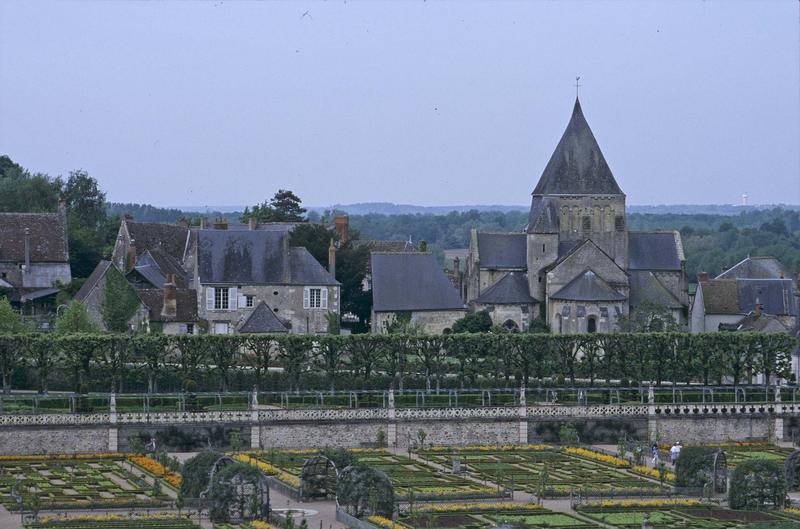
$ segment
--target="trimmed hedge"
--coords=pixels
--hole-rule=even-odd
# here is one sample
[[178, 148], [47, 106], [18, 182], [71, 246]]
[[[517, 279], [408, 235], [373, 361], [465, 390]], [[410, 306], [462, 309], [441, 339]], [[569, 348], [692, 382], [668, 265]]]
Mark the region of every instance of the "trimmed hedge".
[[682, 449], [676, 463], [676, 484], [678, 487], [701, 488], [712, 481], [714, 454], [717, 450], [716, 448], [699, 446], [697, 447], [687, 447]]
[[729, 496], [729, 506], [734, 509], [754, 509], [759, 510], [769, 506], [780, 507], [784, 505], [787, 493], [787, 488], [784, 470], [780, 464], [774, 461], [762, 459], [754, 459], [743, 463], [737, 466], [732, 475]]

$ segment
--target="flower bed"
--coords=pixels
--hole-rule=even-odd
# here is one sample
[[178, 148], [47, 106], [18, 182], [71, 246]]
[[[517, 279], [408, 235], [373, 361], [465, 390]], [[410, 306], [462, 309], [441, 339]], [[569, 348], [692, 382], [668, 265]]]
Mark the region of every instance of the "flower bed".
[[[652, 468], [644, 466], [633, 466], [630, 472], [659, 480], [661, 479], [661, 474], [658, 468]], [[664, 477], [665, 483], [674, 484], [676, 479], [675, 473], [670, 471], [664, 471]]]
[[163, 466], [162, 464], [147, 456], [141, 455], [130, 455], [127, 459], [134, 465], [155, 477], [163, 479], [165, 482], [176, 490], [180, 488], [182, 481], [182, 476], [178, 473], [172, 471]]
[[26, 507], [30, 507], [32, 501], [38, 501], [41, 509], [76, 509], [138, 507], [155, 507], [163, 505], [169, 498], [164, 493], [153, 496], [151, 487], [122, 466], [120, 455], [116, 454], [108, 457], [94, 458], [87, 457], [41, 456], [34, 458], [28, 457], [15, 460], [7, 458], [0, 461], [0, 503], [10, 510], [16, 510], [20, 507], [11, 494], [13, 486], [18, 483], [17, 490], [22, 496]]
[[41, 517], [38, 523], [32, 523], [25, 525], [29, 529], [201, 529], [187, 517], [182, 517], [169, 513], [139, 516], [128, 514], [85, 515], [74, 517]]
[[629, 462], [616, 458], [585, 449], [574, 448], [560, 449], [544, 445], [536, 445], [532, 448], [525, 446], [498, 447], [491, 451], [470, 447], [452, 448], [447, 451], [426, 450], [419, 453], [421, 457], [447, 467], [451, 467], [453, 458], [458, 457], [462, 469], [475, 476], [495, 483], [499, 481], [505, 486], [535, 494], [542, 492], [547, 496], [565, 496], [574, 491], [584, 495], [599, 494], [606, 495], [644, 493], [649, 495], [662, 493], [658, 483], [628, 473]]
[[[396, 527], [403, 529], [443, 529], [447, 528], [484, 529], [506, 524], [533, 529], [535, 528], [588, 529], [597, 527], [595, 524], [581, 520], [569, 514], [553, 512], [534, 504], [492, 503], [472, 503], [466, 504], [432, 505], [401, 513]], [[391, 529], [391, 520], [372, 517], [368, 520], [380, 528]]]

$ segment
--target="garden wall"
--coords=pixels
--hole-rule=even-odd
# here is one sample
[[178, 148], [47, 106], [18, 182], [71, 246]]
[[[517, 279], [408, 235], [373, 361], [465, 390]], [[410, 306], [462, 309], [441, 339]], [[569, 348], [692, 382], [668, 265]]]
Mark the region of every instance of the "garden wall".
[[377, 439], [379, 430], [387, 431], [387, 425], [375, 422], [340, 422], [338, 423], [296, 423], [264, 424], [260, 425], [260, 441], [262, 449], [279, 448], [322, 448], [328, 446], [337, 446], [351, 448], [374, 445]]
[[410, 438], [413, 444], [420, 429], [426, 432], [425, 444], [430, 445], [469, 445], [492, 444], [519, 444], [519, 421], [498, 420], [470, 421], [462, 419], [449, 420], [411, 421], [397, 423], [397, 437], [396, 441], [398, 447], [407, 447]]
[[670, 418], [661, 417], [649, 420], [649, 433], [652, 440], [657, 436], [660, 442], [671, 443], [678, 441], [687, 444], [734, 441], [742, 441], [754, 439], [761, 439], [765, 440], [770, 437], [771, 423], [775, 423], [775, 419], [767, 416], [740, 416], [714, 418], [692, 417]]
[[63, 426], [61, 427], [37, 428], [12, 428], [8, 427], [0, 428], [0, 454], [27, 455], [63, 453], [92, 453], [107, 452], [109, 447], [109, 428], [88, 428], [73, 426]]
[[542, 420], [528, 419], [528, 442], [534, 444], [543, 442], [550, 443], [559, 441], [559, 431], [562, 425], [569, 423], [575, 426], [581, 443], [600, 444], [616, 444], [619, 438], [624, 436], [646, 440], [648, 436], [648, 422], [646, 418], [616, 418], [592, 420], [579, 419], [575, 420]]

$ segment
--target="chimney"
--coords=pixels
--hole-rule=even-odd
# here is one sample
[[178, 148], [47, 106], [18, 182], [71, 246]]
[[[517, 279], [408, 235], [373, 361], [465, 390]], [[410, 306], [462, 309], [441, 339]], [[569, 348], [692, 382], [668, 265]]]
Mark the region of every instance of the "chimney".
[[206, 217], [205, 216], [201, 216], [199, 220], [200, 220], [200, 229], [207, 229], [208, 226], [207, 225], [208, 222]]
[[785, 279], [785, 273], [782, 271], [781, 271], [779, 276], [781, 280], [782, 279]]
[[334, 222], [335, 230], [342, 244], [344, 244], [348, 241], [349, 237], [349, 217], [346, 215], [341, 215], [334, 218]]
[[335, 278], [336, 274], [336, 249], [333, 238], [330, 238], [330, 244], [328, 250], [328, 269], [330, 274]]
[[698, 272], [697, 274], [697, 278], [699, 283], [706, 283], [710, 280], [709, 279], [708, 273], [704, 272]]
[[258, 221], [255, 217], [251, 216], [248, 220], [248, 225], [250, 230], [256, 230], [258, 227]]
[[175, 317], [177, 314], [176, 283], [174, 274], [167, 274], [166, 282], [163, 287], [163, 301], [161, 313], [161, 316], [168, 317]]
[[25, 273], [29, 273], [30, 265], [30, 230], [27, 226], [24, 230], [24, 251], [25, 263], [24, 267]]
[[134, 219], [133, 215], [129, 213], [125, 213], [122, 218], [126, 221], [133, 221]]
[[754, 309], [754, 315], [757, 319], [761, 316], [763, 308], [763, 305], [760, 303], [756, 303]]
[[58, 203], [58, 210], [57, 208], [58, 213], [63, 214], [61, 215], [66, 215], [67, 211], [66, 200], [63, 198], [59, 198]]
[[220, 218], [215, 219], [213, 226], [214, 230], [227, 230], [228, 228], [228, 224], [227, 220], [221, 217], [218, 217]]
[[133, 269], [135, 265], [137, 257], [135, 241], [132, 237], [127, 249], [126, 262], [126, 266], [125, 271], [129, 271]]

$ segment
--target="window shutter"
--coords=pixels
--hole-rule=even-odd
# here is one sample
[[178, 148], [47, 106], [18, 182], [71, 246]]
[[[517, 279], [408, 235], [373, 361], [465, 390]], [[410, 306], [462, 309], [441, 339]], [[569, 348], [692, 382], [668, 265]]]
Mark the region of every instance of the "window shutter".
[[215, 292], [215, 288], [211, 287], [206, 287], [206, 310], [214, 310]]
[[236, 310], [238, 307], [237, 303], [238, 301], [238, 289], [235, 287], [231, 287], [229, 290], [229, 310]]
[[303, 308], [307, 310], [310, 306], [310, 288], [306, 287], [303, 292]]
[[321, 308], [326, 309], [328, 308], [328, 292], [327, 288], [322, 288], [321, 291]]
[[242, 294], [239, 294], [238, 299], [238, 304], [239, 308], [245, 308], [247, 307], [247, 303], [246, 296]]

